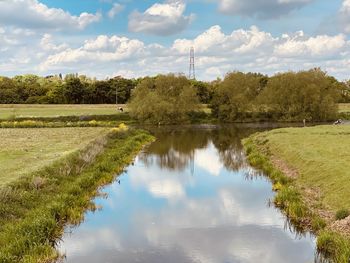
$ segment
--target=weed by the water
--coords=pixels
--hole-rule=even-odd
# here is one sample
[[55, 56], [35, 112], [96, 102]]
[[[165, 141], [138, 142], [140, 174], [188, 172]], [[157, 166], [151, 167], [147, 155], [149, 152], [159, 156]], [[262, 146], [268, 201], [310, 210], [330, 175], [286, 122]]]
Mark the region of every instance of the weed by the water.
[[336, 220], [341, 220], [347, 218], [350, 214], [349, 210], [347, 209], [341, 209], [337, 211], [336, 214]]
[[326, 257], [330, 258], [335, 261], [333, 262], [340, 263], [349, 263], [350, 255], [350, 242], [345, 238], [339, 234], [329, 231], [325, 230], [320, 232], [317, 241], [317, 245], [318, 251], [319, 251]]

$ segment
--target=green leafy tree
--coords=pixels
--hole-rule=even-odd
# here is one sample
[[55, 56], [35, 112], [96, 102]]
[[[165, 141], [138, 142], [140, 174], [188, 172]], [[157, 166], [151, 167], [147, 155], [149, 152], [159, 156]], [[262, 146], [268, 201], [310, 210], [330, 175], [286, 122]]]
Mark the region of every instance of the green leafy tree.
[[270, 79], [266, 88], [262, 94], [260, 99], [262, 103], [268, 105], [269, 110], [272, 111], [281, 118], [287, 120], [300, 120], [305, 119], [315, 121], [323, 121], [335, 118], [338, 110], [337, 104], [340, 95], [339, 93], [338, 82], [331, 78], [324, 72], [319, 69], [315, 69], [307, 71], [282, 73], [276, 75]]
[[129, 104], [129, 108], [132, 116], [143, 122], [168, 124], [175, 123], [181, 123], [188, 122], [190, 113], [199, 109], [199, 101], [195, 90], [186, 77], [171, 74], [167, 75], [160, 75], [155, 78], [146, 78], [139, 83], [132, 95], [131, 101]]
[[267, 77], [261, 74], [251, 73], [233, 72], [226, 75], [225, 79], [223, 81], [216, 83], [216, 87], [215, 92], [211, 106], [213, 115], [223, 121], [234, 121], [244, 119], [248, 113], [256, 111], [256, 99], [265, 87], [267, 83]]

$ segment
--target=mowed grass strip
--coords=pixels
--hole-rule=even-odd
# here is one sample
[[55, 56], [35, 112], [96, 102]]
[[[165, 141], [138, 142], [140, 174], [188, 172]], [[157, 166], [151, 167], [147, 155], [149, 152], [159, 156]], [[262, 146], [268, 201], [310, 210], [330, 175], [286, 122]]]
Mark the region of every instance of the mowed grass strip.
[[[36, 105], [16, 104], [14, 105], [0, 104], [0, 119], [5, 119], [43, 117], [50, 117], [73, 116], [78, 116], [101, 115], [114, 115], [119, 113], [119, 112], [115, 104], [104, 104], [100, 105], [96, 104], [86, 105], [88, 104], [82, 105]], [[121, 105], [119, 106], [125, 109], [125, 105]]]
[[350, 113], [350, 103], [341, 103], [343, 104], [339, 104], [339, 112], [342, 113]]
[[85, 147], [93, 140], [108, 133], [109, 128], [66, 128], [52, 129], [45, 128], [41, 129], [0, 129], [0, 187], [25, 175], [49, 165], [56, 160], [64, 157], [69, 154]]
[[298, 174], [295, 180], [296, 184], [305, 189], [317, 189], [320, 194], [322, 204], [333, 212], [343, 208], [350, 209], [350, 125], [342, 126], [322, 126], [306, 128], [294, 128], [280, 129], [256, 135], [256, 139], [265, 142], [264, 148], [267, 149], [274, 156], [285, 161], [291, 167], [297, 170]]

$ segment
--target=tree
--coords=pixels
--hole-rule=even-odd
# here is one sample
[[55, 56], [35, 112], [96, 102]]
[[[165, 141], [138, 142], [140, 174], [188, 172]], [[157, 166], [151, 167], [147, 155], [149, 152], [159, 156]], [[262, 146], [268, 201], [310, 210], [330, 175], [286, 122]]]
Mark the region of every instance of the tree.
[[151, 78], [146, 78], [139, 83], [132, 95], [131, 102], [129, 103], [130, 115], [143, 122], [168, 124], [179, 123], [183, 123], [189, 121], [189, 113], [190, 113], [199, 109], [199, 101], [195, 90], [186, 77], [171, 74], [167, 75], [160, 75], [153, 79]]
[[266, 88], [262, 93], [260, 99], [262, 103], [268, 105], [269, 110], [280, 116], [283, 120], [301, 120], [305, 119], [315, 121], [323, 121], [332, 119], [336, 117], [338, 109], [337, 104], [340, 95], [339, 93], [338, 82], [331, 78], [324, 72], [319, 69], [308, 70], [310, 71], [291, 72], [278, 74], [270, 78]]
[[244, 119], [249, 112], [254, 112], [256, 109], [256, 99], [260, 93], [264, 90], [268, 78], [264, 75], [253, 73], [232, 72], [232, 73], [227, 74], [224, 80], [217, 83], [211, 106], [213, 115], [223, 121], [235, 121], [240, 119]]
[[79, 104], [83, 102], [83, 96], [85, 92], [85, 89], [83, 84], [79, 78], [80, 77], [78, 77], [74, 75], [68, 75], [65, 77], [64, 92], [65, 96], [68, 103], [75, 104]]

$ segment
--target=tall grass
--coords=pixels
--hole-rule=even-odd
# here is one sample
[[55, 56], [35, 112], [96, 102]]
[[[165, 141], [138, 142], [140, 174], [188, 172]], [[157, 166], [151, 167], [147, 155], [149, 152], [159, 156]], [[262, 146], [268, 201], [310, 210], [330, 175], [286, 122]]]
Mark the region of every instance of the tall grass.
[[97, 194], [99, 187], [113, 181], [116, 175], [121, 172], [125, 165], [131, 162], [134, 155], [141, 149], [144, 144], [152, 141], [153, 137], [142, 131], [122, 128], [112, 132], [108, 136], [98, 139], [83, 150], [72, 154], [66, 158], [29, 176], [24, 177], [0, 190], [0, 263], [21, 262], [31, 263], [44, 262], [49, 262], [60, 257], [54, 248], [55, 243], [62, 235], [64, 227], [67, 223], [77, 224], [83, 220], [85, 209], [95, 209], [90, 199]]

